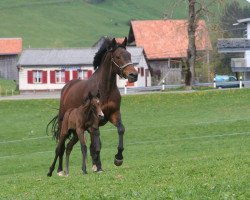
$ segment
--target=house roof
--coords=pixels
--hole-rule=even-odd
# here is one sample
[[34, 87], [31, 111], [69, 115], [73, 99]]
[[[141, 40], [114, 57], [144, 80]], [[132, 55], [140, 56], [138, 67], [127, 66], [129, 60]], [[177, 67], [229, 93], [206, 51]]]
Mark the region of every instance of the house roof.
[[[187, 25], [188, 25], [187, 20], [142, 20], [138, 21], [132, 21], [131, 23], [129, 35], [129, 43], [135, 42], [136, 46], [139, 46], [144, 48], [146, 55], [148, 59], [157, 59], [176, 58], [187, 57], [188, 40]], [[211, 50], [212, 46], [209, 38], [205, 23], [205, 21], [201, 20], [198, 23], [196, 38], [196, 44], [197, 50]]]
[[[57, 65], [80, 65], [84, 64], [88, 65], [92, 65], [95, 54], [98, 50], [98, 48], [93, 47], [91, 48], [80, 48], [58, 49], [27, 49], [23, 51], [18, 62], [18, 65], [23, 66], [36, 66]], [[139, 63], [141, 56], [143, 56], [143, 50], [142, 48], [134, 47], [128, 47], [127, 49], [131, 54], [132, 59], [131, 57], [133, 63]]]
[[22, 50], [22, 39], [20, 38], [0, 38], [0, 55], [7, 55], [20, 54]]

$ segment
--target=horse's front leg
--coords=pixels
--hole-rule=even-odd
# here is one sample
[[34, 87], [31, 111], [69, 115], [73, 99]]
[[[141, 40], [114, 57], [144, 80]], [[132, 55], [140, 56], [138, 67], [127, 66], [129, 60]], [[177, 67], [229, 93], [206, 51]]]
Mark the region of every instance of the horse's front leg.
[[117, 128], [119, 140], [118, 141], [118, 151], [116, 155], [115, 154], [114, 164], [117, 166], [121, 166], [123, 162], [123, 153], [122, 155], [124, 148], [123, 139], [125, 131], [125, 128], [123, 124], [121, 119], [121, 115], [120, 112], [119, 112], [115, 113], [115, 114], [111, 116], [111, 123], [115, 125]]

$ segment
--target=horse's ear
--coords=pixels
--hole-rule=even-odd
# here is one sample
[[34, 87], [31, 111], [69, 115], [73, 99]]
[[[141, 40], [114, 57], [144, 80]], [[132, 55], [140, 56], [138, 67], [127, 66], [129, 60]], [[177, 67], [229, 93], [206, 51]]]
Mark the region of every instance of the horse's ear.
[[100, 94], [99, 89], [96, 96], [99, 100], [100, 98]]
[[91, 92], [90, 91], [88, 95], [88, 99], [92, 100], [91, 99], [93, 98], [93, 94], [92, 96]]
[[113, 38], [112, 41], [112, 47], [115, 47], [117, 43], [115, 38]]
[[127, 44], [127, 38], [126, 36], [122, 44], [124, 46], [128, 45]]

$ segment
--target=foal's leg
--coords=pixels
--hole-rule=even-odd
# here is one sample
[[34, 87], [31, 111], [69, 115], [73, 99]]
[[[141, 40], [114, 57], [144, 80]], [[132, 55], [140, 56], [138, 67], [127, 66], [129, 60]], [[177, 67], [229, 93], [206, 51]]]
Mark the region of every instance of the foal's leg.
[[64, 137], [59, 139], [55, 152], [55, 155], [54, 160], [52, 164], [49, 169], [49, 173], [48, 171], [47, 176], [52, 176], [52, 173], [54, 170], [57, 159], [60, 154], [62, 150], [64, 151], [63, 147], [65, 142], [65, 138]]
[[83, 130], [79, 128], [76, 130], [78, 138], [79, 139], [81, 144], [82, 158], [82, 168], [83, 174], [87, 174], [86, 166], [87, 158], [87, 150], [86, 141], [84, 133], [84, 130]]
[[73, 135], [73, 138], [67, 143], [66, 152], [66, 159], [65, 172], [66, 177], [69, 173], [69, 157], [74, 145], [78, 142], [78, 138], [75, 132]]
[[90, 153], [92, 158], [92, 162], [93, 166], [92, 169], [94, 172], [102, 172], [102, 166], [100, 157], [101, 145], [100, 134], [99, 129], [96, 130], [90, 130], [93, 131], [90, 135], [91, 135]]
[[117, 166], [121, 166], [123, 162], [123, 155], [122, 153], [124, 149], [123, 144], [123, 138], [125, 130], [125, 128], [123, 124], [121, 119], [121, 115], [120, 112], [117, 112], [113, 114], [110, 119], [111, 123], [115, 125], [117, 128], [119, 138], [118, 147], [118, 151], [116, 155], [115, 154], [114, 164]]
[[64, 141], [61, 146], [61, 149], [59, 153], [59, 162], [57, 172], [58, 175], [61, 176], [63, 175], [63, 166], [62, 168], [63, 164], [63, 157], [65, 150], [65, 138]]

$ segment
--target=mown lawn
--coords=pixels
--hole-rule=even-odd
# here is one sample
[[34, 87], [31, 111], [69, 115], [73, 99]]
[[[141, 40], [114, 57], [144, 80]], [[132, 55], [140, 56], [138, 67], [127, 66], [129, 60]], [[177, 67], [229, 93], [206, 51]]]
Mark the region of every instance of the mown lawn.
[[47, 122], [55, 115], [59, 100], [0, 101], [0, 150], [0, 178], [1, 182], [0, 199], [250, 199], [250, 193], [250, 89], [241, 90], [223, 90], [203, 91], [191, 93], [164, 93], [124, 96], [122, 102], [123, 121], [126, 128], [124, 162], [121, 167], [114, 166], [113, 159], [116, 152], [116, 146], [118, 139], [116, 131], [110, 124], [101, 128], [102, 148], [101, 154], [104, 172], [100, 174], [91, 173], [91, 163], [89, 158], [87, 175], [81, 175], [81, 161], [80, 144], [76, 145], [71, 158], [69, 177], [59, 177], [54, 173], [51, 179], [45, 176], [54, 156], [55, 143], [50, 136], [46, 136], [45, 129]]

